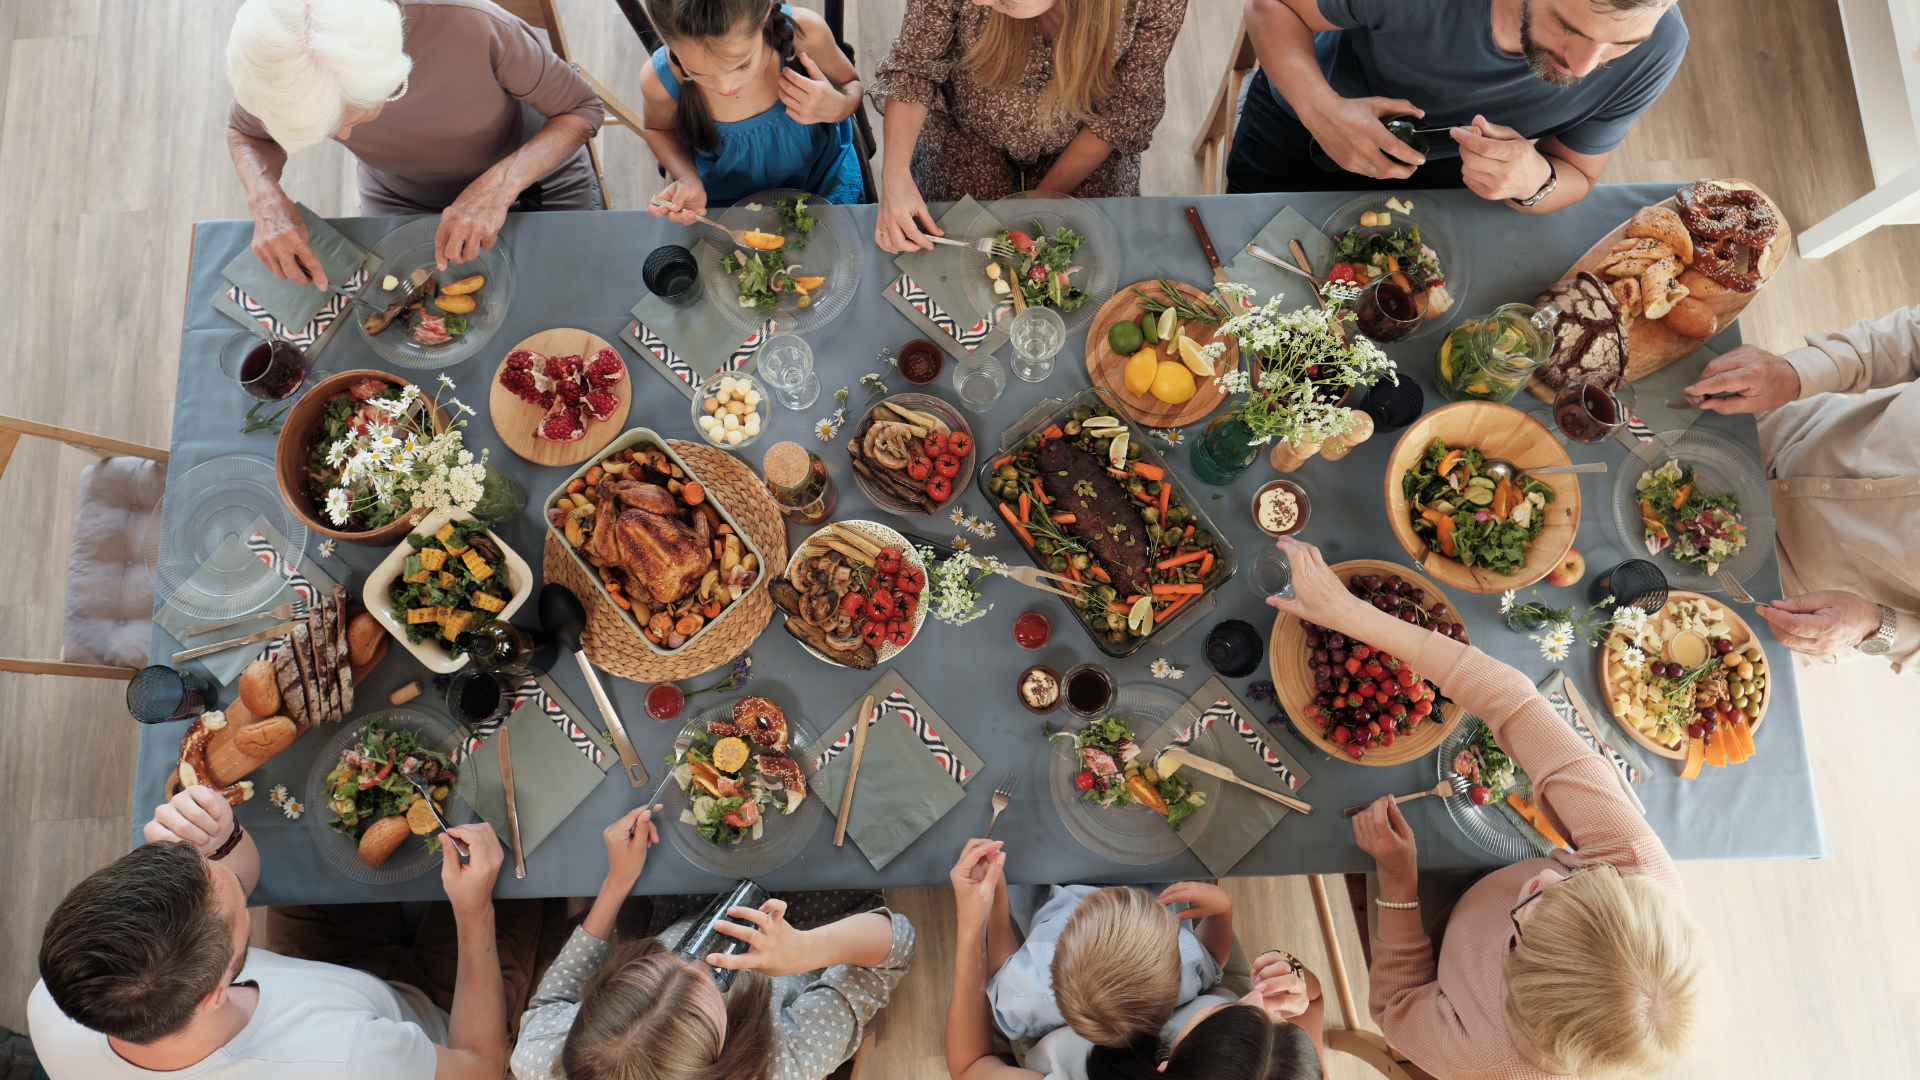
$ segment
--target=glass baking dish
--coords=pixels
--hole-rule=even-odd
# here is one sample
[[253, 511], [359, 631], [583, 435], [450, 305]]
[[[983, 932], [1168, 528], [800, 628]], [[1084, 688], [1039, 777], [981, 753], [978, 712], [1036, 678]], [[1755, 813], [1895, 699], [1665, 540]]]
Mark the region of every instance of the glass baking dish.
[[[1089, 387], [1067, 399], [1049, 398], [1039, 403], [1003, 432], [997, 453], [984, 455], [975, 479], [979, 490], [993, 506], [1001, 501], [990, 494], [988, 483], [998, 471], [995, 464], [1015, 451], [1026, 439], [1039, 435], [1054, 424], [1063, 424], [1082, 406], [1103, 406], [1127, 428], [1130, 444], [1142, 448], [1141, 461], [1162, 469], [1165, 481], [1172, 483], [1174, 501], [1191, 514], [1194, 525], [1212, 534], [1220, 554], [1217, 565], [1201, 594], [1164, 625], [1156, 625], [1150, 634], [1117, 644], [1108, 639], [1105, 629], [1096, 629], [1077, 607], [1068, 606], [1072, 615], [1106, 656], [1128, 657], [1149, 643], [1166, 646], [1217, 608], [1217, 590], [1236, 574], [1237, 556], [1225, 534], [1205, 511], [1153, 445], [1146, 430], [1134, 422], [1112, 393], [1100, 387]], [[1036, 567], [1047, 571], [1046, 559], [1015, 537], [1016, 542]]]

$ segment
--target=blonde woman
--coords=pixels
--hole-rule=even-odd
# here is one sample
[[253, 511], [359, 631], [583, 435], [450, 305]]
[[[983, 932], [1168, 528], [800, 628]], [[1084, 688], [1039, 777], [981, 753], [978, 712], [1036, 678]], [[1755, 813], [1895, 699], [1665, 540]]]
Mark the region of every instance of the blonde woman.
[[325, 273], [309, 246], [306, 226], [279, 183], [288, 155], [332, 137], [359, 158], [358, 181], [362, 215], [441, 214], [434, 250], [439, 267], [470, 260], [493, 244], [509, 210], [587, 210], [597, 205], [586, 143], [600, 127], [603, 105], [587, 83], [535, 36], [528, 24], [488, 0], [245, 0], [236, 16], [227, 47], [227, 72], [236, 98], [229, 110], [228, 145], [256, 225], [252, 251], [282, 279], [326, 285]]
[[1356, 839], [1376, 859], [1379, 885], [1370, 997], [1371, 1013], [1392, 1045], [1437, 1078], [1535, 1080], [1571, 1075], [1591, 1080], [1650, 1078], [1664, 1074], [1686, 1056], [1704, 1031], [1712, 999], [1709, 957], [1685, 908], [1680, 877], [1655, 832], [1627, 801], [1612, 770], [1557, 717], [1526, 676], [1471, 647], [1382, 613], [1352, 595], [1311, 545], [1283, 538], [1278, 544], [1291, 560], [1297, 597], [1267, 601], [1279, 609], [1411, 661], [1414, 669], [1490, 726], [1500, 744], [1530, 776], [1540, 807], [1576, 849], [1514, 864], [1482, 878], [1455, 902], [1436, 961], [1418, 896], [1414, 836], [1389, 795], [1353, 819]]
[[1188, 0], [909, 0], [899, 36], [877, 70], [870, 94], [884, 114], [884, 156], [876, 243], [887, 252], [932, 248], [926, 234], [941, 235], [926, 208], [926, 200], [950, 201], [969, 194], [986, 201], [1026, 190], [1049, 190], [1085, 197], [1138, 196], [1141, 158], [1165, 109], [1165, 64], [1183, 19]]

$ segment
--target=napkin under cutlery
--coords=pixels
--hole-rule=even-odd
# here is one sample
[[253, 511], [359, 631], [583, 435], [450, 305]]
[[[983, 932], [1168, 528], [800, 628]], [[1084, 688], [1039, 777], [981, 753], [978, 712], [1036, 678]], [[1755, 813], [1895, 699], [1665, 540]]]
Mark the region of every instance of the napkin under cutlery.
[[[1229, 281], [1251, 287], [1255, 293], [1248, 300], [1256, 306], [1262, 305], [1276, 293], [1284, 294], [1286, 310], [1317, 307], [1312, 285], [1304, 278], [1259, 259], [1247, 252], [1244, 244], [1234, 250], [1224, 267]], [[1288, 242], [1300, 240], [1313, 272], [1323, 281], [1332, 263], [1333, 244], [1321, 231], [1288, 205], [1272, 218], [1251, 241], [1280, 258], [1292, 261]]]
[[[223, 270], [223, 281], [211, 301], [212, 306], [243, 324], [253, 323], [292, 342], [311, 354], [317, 352], [341, 324], [340, 318], [350, 302], [340, 294], [279, 278], [249, 250], [235, 257]], [[309, 231], [309, 247], [320, 260], [329, 282], [357, 295], [380, 265], [378, 257], [353, 242], [305, 205], [296, 204]]]
[[[683, 306], [671, 305], [650, 292], [630, 309], [634, 317], [619, 335], [619, 340], [643, 358], [691, 400], [699, 383], [719, 371], [733, 373], [750, 370], [759, 346], [780, 327], [770, 318], [742, 341], [739, 329], [717, 309], [718, 293], [708, 281], [699, 301]], [[696, 261], [703, 261], [708, 241], [700, 241], [690, 249]], [[724, 357], [712, 370], [705, 370], [714, 357]]]
[[504, 836], [507, 832], [508, 813], [496, 739], [490, 737], [504, 726], [511, 733], [516, 808], [523, 856], [530, 855], [602, 782], [610, 763], [604, 750], [573, 720], [569, 710], [574, 707], [554, 687], [550, 693], [535, 675], [526, 675], [515, 693], [515, 706], [505, 718], [490, 723], [455, 747], [454, 761], [476, 770], [477, 788], [475, 810]]
[[[1169, 745], [1191, 748], [1202, 733], [1212, 731], [1219, 763], [1229, 766], [1241, 780], [1293, 796], [1311, 776], [1293, 757], [1264, 738], [1257, 727], [1256, 713], [1233, 695], [1217, 676], [1204, 683], [1165, 724], [1141, 741], [1142, 760], [1153, 761]], [[1225, 875], [1291, 811], [1288, 807], [1223, 781], [1214, 802], [1214, 812], [1202, 831], [1182, 830], [1178, 835], [1214, 876]]]
[[[901, 271], [882, 292], [886, 299], [931, 339], [956, 358], [964, 361], [974, 355], [990, 354], [1008, 339], [998, 324], [1002, 311], [978, 312], [966, 286], [971, 275], [984, 272], [984, 265], [975, 254], [947, 245], [935, 245], [932, 250], [915, 250], [898, 255], [893, 262]], [[988, 211], [970, 196], [965, 196], [936, 221], [946, 237], [957, 239], [965, 236]]]
[[1671, 410], [1663, 404], [1668, 400], [1683, 397], [1682, 389], [1698, 381], [1705, 366], [1721, 352], [1709, 346], [1702, 346], [1681, 359], [1632, 382], [1638, 406], [1629, 413], [1628, 423], [1614, 432], [1612, 436], [1643, 460], [1652, 463], [1666, 447], [1692, 426], [1703, 415], [1700, 409]]

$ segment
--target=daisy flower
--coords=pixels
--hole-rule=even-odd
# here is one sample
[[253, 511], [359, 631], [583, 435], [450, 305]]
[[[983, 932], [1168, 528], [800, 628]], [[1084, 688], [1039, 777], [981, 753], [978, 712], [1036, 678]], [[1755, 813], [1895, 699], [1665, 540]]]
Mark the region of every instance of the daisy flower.
[[349, 494], [346, 489], [337, 487], [329, 490], [326, 501], [326, 508], [330, 519], [337, 525], [343, 525], [347, 522], [351, 503]]
[[1166, 658], [1162, 657], [1151, 662], [1149, 669], [1155, 679], [1181, 679], [1185, 674], [1184, 670], [1176, 667]]
[[1636, 633], [1647, 621], [1648, 616], [1641, 608], [1634, 606], [1622, 606], [1614, 609], [1612, 613], [1612, 624], [1630, 633]]
[[950, 512], [949, 517], [950, 521], [955, 524], [964, 526], [968, 523], [968, 518], [962, 506], [956, 504]]
[[333, 557], [337, 548], [337, 541], [332, 538], [326, 538], [321, 541], [318, 547], [319, 555], [324, 558], [329, 558]]
[[1184, 440], [1184, 435], [1180, 430], [1172, 428], [1151, 430], [1150, 434], [1170, 446], [1180, 445]]
[[953, 539], [951, 546], [957, 554], [968, 553], [971, 551], [971, 546], [968, 540], [963, 536], [956, 535]]
[[1561, 661], [1566, 659], [1570, 651], [1569, 642], [1549, 636], [1541, 639], [1541, 652], [1544, 657], [1553, 661]]
[[300, 818], [304, 808], [297, 800], [290, 798], [280, 804], [283, 815], [289, 819], [296, 820]]
[[830, 419], [824, 418], [816, 422], [815, 429], [816, 436], [823, 442], [831, 441], [836, 435], [835, 427]]
[[1516, 597], [1516, 593], [1513, 589], [1504, 592], [1499, 602], [1499, 613], [1504, 614], [1509, 613], [1514, 604]]
[[445, 374], [439, 375], [439, 383], [449, 390], [456, 389], [455, 383]]
[[1622, 652], [1620, 658], [1621, 665], [1630, 670], [1637, 670], [1643, 668], [1645, 661], [1645, 656], [1641, 649], [1636, 646], [1628, 646]]
[[269, 799], [273, 804], [278, 805], [285, 802], [289, 795], [288, 790], [284, 784], [277, 784], [270, 790]]
[[984, 539], [993, 539], [997, 534], [997, 524], [990, 520], [974, 518], [968, 522], [968, 529], [978, 537]]

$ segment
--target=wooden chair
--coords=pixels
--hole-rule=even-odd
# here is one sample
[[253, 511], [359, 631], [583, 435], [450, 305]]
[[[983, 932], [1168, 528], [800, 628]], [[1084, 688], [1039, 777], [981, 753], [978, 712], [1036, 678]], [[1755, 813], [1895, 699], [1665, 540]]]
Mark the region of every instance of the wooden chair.
[[1243, 17], [1236, 30], [1227, 68], [1194, 142], [1193, 155], [1203, 161], [1202, 194], [1219, 194], [1225, 190], [1224, 168], [1229, 156], [1240, 97], [1246, 80], [1250, 78], [1258, 63]]
[[103, 459], [82, 472], [80, 501], [75, 518], [73, 556], [69, 565], [61, 661], [49, 661], [0, 657], [0, 671], [129, 680], [144, 663], [153, 610], [153, 586], [141, 553], [152, 508], [165, 488], [166, 450], [0, 414], [0, 476], [22, 436], [32, 436], [66, 443]]
[[[554, 0], [499, 0], [501, 6], [537, 29], [545, 30], [554, 53], [580, 74], [599, 97], [606, 110], [603, 127], [626, 127], [638, 137], [644, 127], [640, 114], [615, 95], [593, 75], [572, 59], [566, 37]], [[602, 164], [595, 141], [589, 140], [588, 147], [591, 164], [601, 197], [602, 208], [610, 208]]]
[[1324, 1037], [1327, 1047], [1353, 1056], [1391, 1080], [1432, 1080], [1431, 1075], [1396, 1052], [1383, 1036], [1360, 1028], [1358, 1011], [1344, 964], [1323, 875], [1309, 875], [1308, 879], [1328, 958], [1328, 963], [1344, 1026], [1335, 1028], [1329, 1013]]

